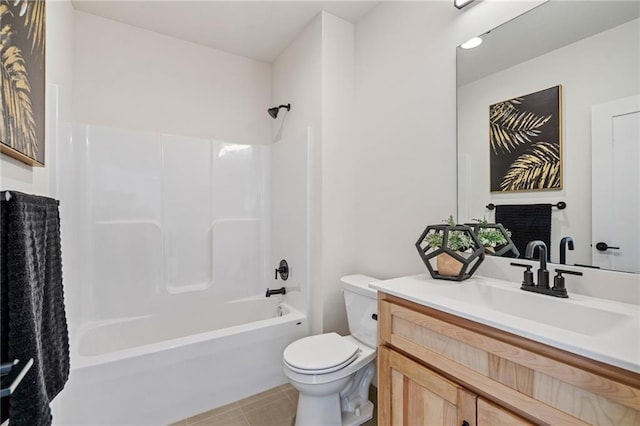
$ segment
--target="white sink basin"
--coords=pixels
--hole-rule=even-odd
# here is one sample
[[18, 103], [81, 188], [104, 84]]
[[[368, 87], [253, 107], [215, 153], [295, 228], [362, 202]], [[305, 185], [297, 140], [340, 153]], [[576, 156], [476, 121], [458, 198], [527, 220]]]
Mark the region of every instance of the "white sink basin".
[[606, 332], [626, 321], [631, 321], [633, 317], [629, 315], [588, 305], [584, 300], [574, 300], [573, 298], [565, 299], [523, 291], [514, 283], [512, 288], [497, 284], [493, 284], [488, 280], [476, 280], [472, 279], [462, 283], [436, 289], [434, 293], [444, 297], [470, 303], [511, 315], [536, 322], [586, 335], [594, 335]]

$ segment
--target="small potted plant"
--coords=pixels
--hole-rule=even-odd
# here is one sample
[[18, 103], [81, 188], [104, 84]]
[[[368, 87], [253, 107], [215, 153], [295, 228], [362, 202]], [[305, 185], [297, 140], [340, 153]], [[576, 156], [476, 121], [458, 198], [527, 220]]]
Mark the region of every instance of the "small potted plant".
[[519, 257], [519, 252], [510, 238], [511, 232], [500, 224], [490, 224], [485, 218], [481, 219], [471, 219], [477, 223], [466, 224], [471, 227], [485, 249], [485, 253], [500, 256], [512, 250], [514, 257]]
[[[448, 232], [447, 247], [455, 252], [459, 254], [466, 251], [473, 246], [473, 240], [469, 233], [459, 230], [452, 230]], [[437, 266], [437, 270], [440, 274], [448, 276], [458, 276], [464, 264], [445, 252], [439, 254], [436, 258]], [[445, 233], [437, 229], [433, 229], [424, 237], [424, 241], [432, 248], [438, 248], [442, 247]], [[445, 221], [447, 225], [452, 227], [456, 226], [455, 219], [451, 216]]]
[[[420, 256], [434, 278], [456, 280], [460, 281], [469, 278], [484, 258], [484, 249], [470, 227], [465, 225], [457, 225], [452, 215], [442, 225], [431, 225], [427, 227], [416, 244]], [[430, 262], [435, 257], [436, 270]]]

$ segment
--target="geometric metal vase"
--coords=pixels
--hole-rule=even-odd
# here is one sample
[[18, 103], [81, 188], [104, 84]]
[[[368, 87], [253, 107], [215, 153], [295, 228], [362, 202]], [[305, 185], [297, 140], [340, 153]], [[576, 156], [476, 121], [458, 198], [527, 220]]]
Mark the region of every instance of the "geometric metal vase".
[[[460, 281], [470, 278], [485, 258], [485, 250], [472, 229], [465, 225], [455, 225], [439, 224], [427, 226], [415, 245], [422, 260], [433, 278], [456, 281]], [[432, 247], [424, 238], [438, 234], [440, 243]], [[459, 268], [455, 271], [447, 271], [443, 269], [446, 261], [455, 263]], [[454, 244], [462, 238], [469, 243], [464, 247], [459, 247]]]

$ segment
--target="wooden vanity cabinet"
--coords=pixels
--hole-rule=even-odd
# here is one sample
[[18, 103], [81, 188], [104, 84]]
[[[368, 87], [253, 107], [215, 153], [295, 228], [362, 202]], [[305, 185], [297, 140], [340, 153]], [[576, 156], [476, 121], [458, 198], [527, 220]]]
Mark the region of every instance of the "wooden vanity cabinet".
[[[386, 403], [380, 404], [379, 423], [383, 425], [395, 426], [408, 425], [449, 425], [454, 426], [467, 425], [502, 426], [500, 425], [519, 426], [531, 425], [533, 424], [482, 398], [424, 366], [382, 345], [379, 352], [379, 363], [381, 374], [379, 384], [381, 390], [386, 387], [387, 391], [378, 391], [380, 395], [385, 394]], [[386, 378], [382, 385], [382, 374]], [[388, 383], [386, 377], [390, 377]]]
[[549, 424], [554, 425], [640, 425], [640, 375], [582, 357], [471, 321], [379, 292], [378, 412], [379, 424], [393, 426], [437, 425], [482, 426]]
[[[465, 421], [470, 425], [476, 425], [476, 395], [457, 384], [447, 379], [424, 366], [382, 345], [378, 353], [381, 376], [383, 375], [387, 391], [380, 389], [379, 394], [389, 398], [389, 404], [379, 405], [379, 424], [384, 425], [462, 425]], [[389, 412], [382, 412], [383, 405]]]
[[532, 425], [532, 423], [527, 421], [516, 415], [483, 398], [478, 397], [477, 404], [477, 424], [484, 426], [523, 426]]

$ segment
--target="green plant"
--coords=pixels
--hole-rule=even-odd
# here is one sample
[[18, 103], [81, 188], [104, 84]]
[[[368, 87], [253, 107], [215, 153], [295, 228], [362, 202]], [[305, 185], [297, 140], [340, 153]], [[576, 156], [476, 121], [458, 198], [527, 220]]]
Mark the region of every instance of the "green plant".
[[[464, 251], [473, 246], [473, 241], [471, 237], [467, 232], [456, 230], [447, 230], [432, 230], [425, 236], [424, 240], [430, 247], [435, 248], [441, 247], [443, 243], [444, 232], [449, 232], [448, 237], [447, 248], [457, 251]], [[452, 214], [448, 219], [443, 221], [450, 226], [457, 226]]]
[[[488, 250], [492, 252], [495, 247], [509, 243], [505, 237], [500, 230], [501, 229], [490, 227], [486, 227], [478, 226], [476, 235], [481, 244]], [[486, 218], [481, 219], [472, 219], [480, 225], [488, 225]], [[509, 237], [511, 236], [511, 232], [506, 229], [505, 230]]]

